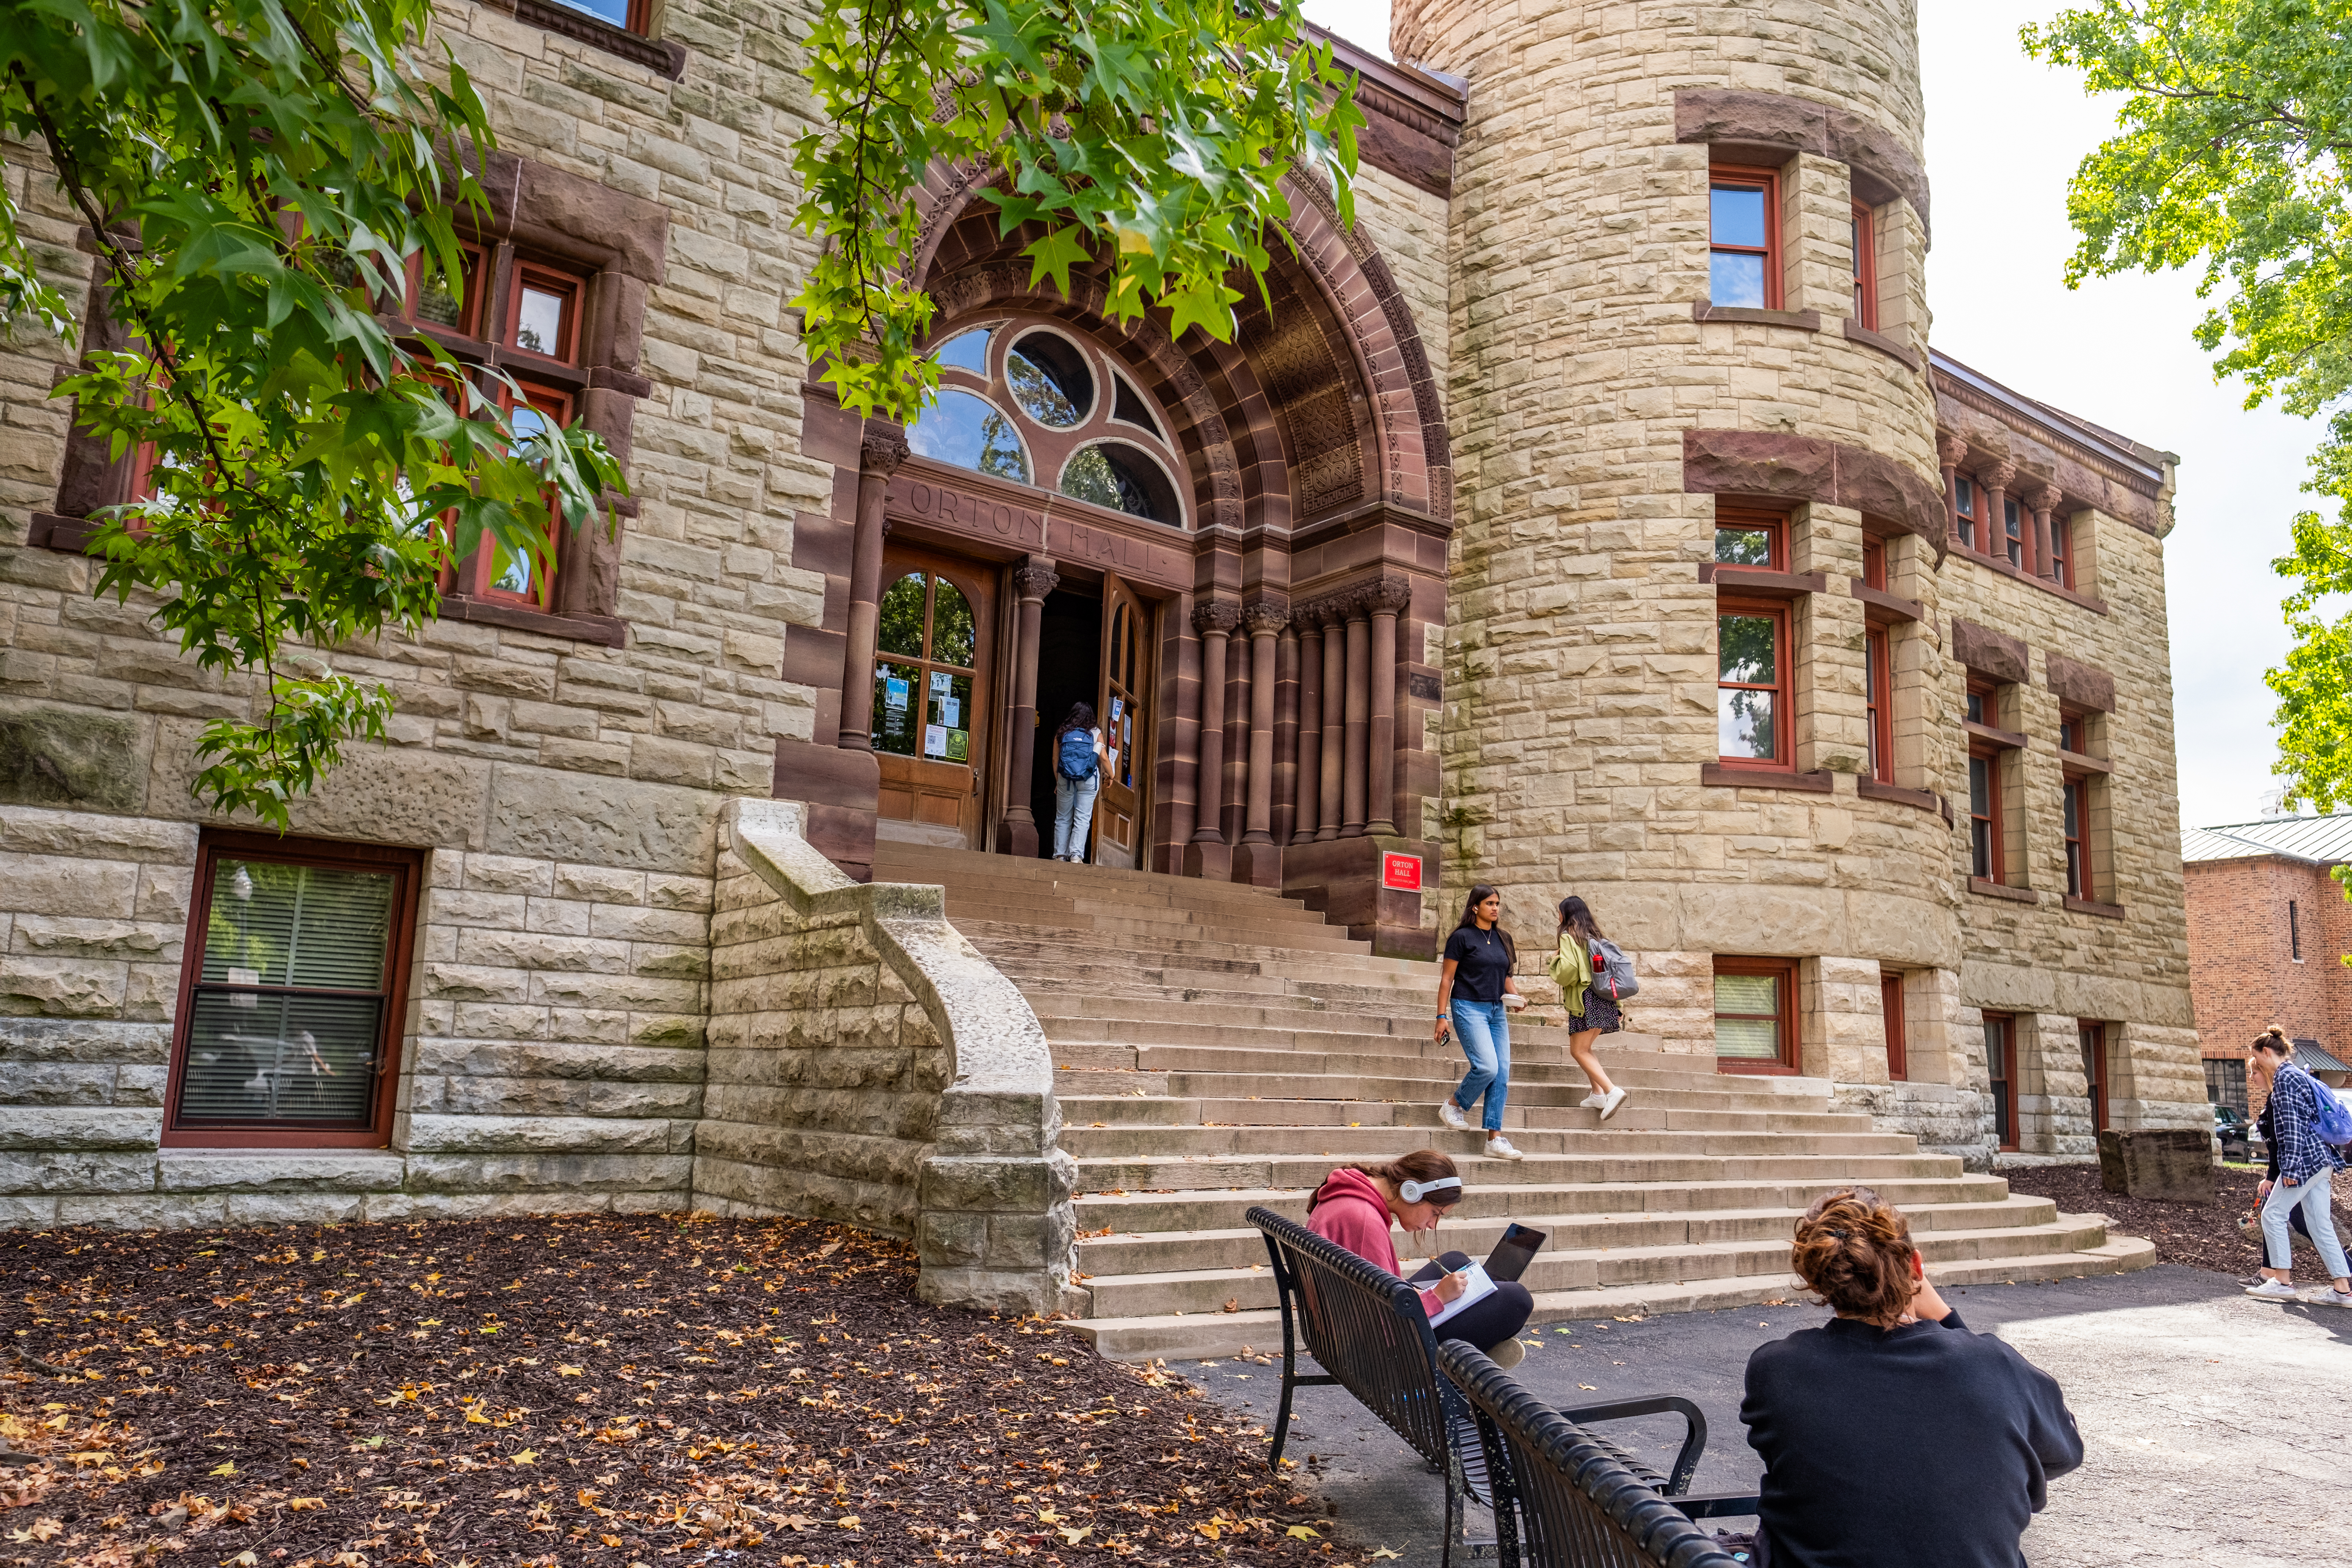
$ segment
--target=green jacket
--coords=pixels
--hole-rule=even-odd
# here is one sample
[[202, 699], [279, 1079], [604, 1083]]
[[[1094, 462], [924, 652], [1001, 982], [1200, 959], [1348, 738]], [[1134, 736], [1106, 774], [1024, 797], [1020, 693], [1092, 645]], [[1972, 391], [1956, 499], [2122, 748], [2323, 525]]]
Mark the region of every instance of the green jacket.
[[1580, 937], [1565, 932], [1560, 935], [1557, 952], [1549, 966], [1549, 973], [1560, 988], [1567, 1011], [1573, 1016], [1580, 1018], [1585, 1015], [1587, 994], [1594, 980], [1589, 945]]

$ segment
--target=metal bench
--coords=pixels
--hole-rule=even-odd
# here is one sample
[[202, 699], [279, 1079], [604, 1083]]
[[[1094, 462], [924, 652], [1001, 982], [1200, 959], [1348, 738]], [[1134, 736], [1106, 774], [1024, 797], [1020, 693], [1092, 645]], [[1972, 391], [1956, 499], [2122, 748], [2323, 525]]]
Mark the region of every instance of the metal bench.
[[[1500, 1558], [1510, 1568], [1740, 1568], [1740, 1563], [1696, 1519], [1755, 1514], [1759, 1499], [1753, 1494], [1690, 1495], [1685, 1491], [1705, 1441], [1705, 1418], [1687, 1402], [1670, 1397], [1557, 1411], [1542, 1404], [1476, 1348], [1451, 1341], [1439, 1347], [1439, 1366], [1470, 1407], [1487, 1457]], [[1671, 1476], [1663, 1479], [1620, 1448], [1583, 1429], [1579, 1421], [1668, 1412], [1685, 1413], [1693, 1424]]]
[[[1441, 1372], [1441, 1347], [1412, 1285], [1265, 1207], [1252, 1207], [1244, 1216], [1265, 1235], [1281, 1310], [1284, 1375], [1268, 1463], [1279, 1464], [1286, 1443], [1296, 1388], [1334, 1384], [1344, 1387], [1446, 1479], [1445, 1563], [1449, 1562], [1465, 1500], [1494, 1507], [1490, 1454], [1463, 1393]], [[1654, 1490], [1685, 1488], [1705, 1446], [1706, 1424], [1696, 1406], [1674, 1395], [1582, 1407], [1570, 1414], [1582, 1419], [1602, 1420], [1673, 1411], [1684, 1414], [1691, 1426], [1670, 1478], [1637, 1469]], [[1323, 1373], [1302, 1374], [1297, 1369], [1301, 1340]], [[1497, 1535], [1507, 1562], [1509, 1537], [1497, 1506]]]

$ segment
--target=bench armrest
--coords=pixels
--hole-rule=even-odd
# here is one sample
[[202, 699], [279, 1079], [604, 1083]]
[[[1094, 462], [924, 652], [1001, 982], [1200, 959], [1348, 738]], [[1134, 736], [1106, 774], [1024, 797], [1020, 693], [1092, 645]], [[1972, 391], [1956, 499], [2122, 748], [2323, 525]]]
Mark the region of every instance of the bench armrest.
[[1704, 1415], [1693, 1402], [1681, 1396], [1660, 1394], [1559, 1409], [1559, 1415], [1573, 1424], [1583, 1426], [1597, 1421], [1618, 1420], [1661, 1414], [1681, 1414], [1686, 1420], [1686, 1433], [1662, 1495], [1678, 1499], [1688, 1488], [1706, 1446], [1708, 1429]]
[[1760, 1500], [1757, 1494], [1702, 1494], [1675, 1496], [1667, 1500], [1689, 1519], [1752, 1516], [1758, 1513]]

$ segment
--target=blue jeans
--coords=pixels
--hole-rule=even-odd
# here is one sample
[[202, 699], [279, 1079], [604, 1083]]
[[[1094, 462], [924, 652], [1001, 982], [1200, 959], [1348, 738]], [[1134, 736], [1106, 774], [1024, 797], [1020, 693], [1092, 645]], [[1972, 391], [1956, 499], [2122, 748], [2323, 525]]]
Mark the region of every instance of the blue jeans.
[[1084, 862], [1093, 810], [1101, 782], [1100, 768], [1084, 780], [1072, 781], [1055, 771], [1055, 810], [1054, 830], [1054, 853], [1056, 858]]
[[1501, 1003], [1488, 1004], [1456, 998], [1450, 1002], [1450, 1024], [1471, 1068], [1453, 1097], [1457, 1107], [1467, 1113], [1485, 1096], [1483, 1127], [1489, 1134], [1501, 1131], [1508, 1089], [1509, 1047], [1506, 1008]]
[[2293, 1256], [2289, 1213], [2300, 1205], [2312, 1239], [2329, 1279], [2347, 1278], [2347, 1256], [2333, 1225], [2330, 1208], [2333, 1170], [2324, 1167], [2292, 1188], [2281, 1182], [2274, 1184], [2260, 1212], [2266, 1264], [2275, 1269], [2291, 1269]]

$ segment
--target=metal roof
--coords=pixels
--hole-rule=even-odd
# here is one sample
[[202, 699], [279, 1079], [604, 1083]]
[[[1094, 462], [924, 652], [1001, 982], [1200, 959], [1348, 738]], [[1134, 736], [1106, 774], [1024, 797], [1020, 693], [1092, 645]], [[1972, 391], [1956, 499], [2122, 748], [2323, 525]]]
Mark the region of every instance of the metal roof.
[[2267, 818], [2254, 822], [2182, 830], [2182, 854], [2185, 862], [2272, 857], [2326, 866], [2352, 861], [2352, 812], [2323, 816]]
[[2333, 1071], [2352, 1071], [2347, 1065], [2320, 1046], [2315, 1039], [2296, 1039], [2294, 1060], [2307, 1070], [2315, 1072]]

